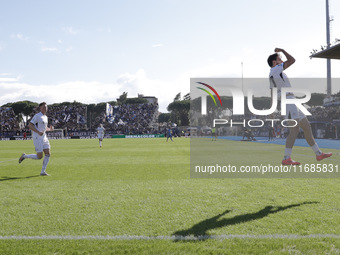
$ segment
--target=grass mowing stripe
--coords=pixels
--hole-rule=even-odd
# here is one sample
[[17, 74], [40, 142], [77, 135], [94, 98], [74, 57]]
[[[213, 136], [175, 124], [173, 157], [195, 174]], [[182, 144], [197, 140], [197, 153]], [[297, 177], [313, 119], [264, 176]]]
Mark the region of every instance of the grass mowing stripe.
[[340, 238], [340, 235], [334, 234], [314, 234], [306, 235], [286, 234], [288, 235], [282, 234], [258, 235], [236, 235], [231, 234], [227, 235], [214, 235], [192, 236], [153, 236], [133, 235], [111, 236], [95, 236], [91, 235], [87, 236], [0, 236], [0, 240], [166, 240], [179, 241], [186, 240], [195, 241], [213, 239], [221, 240], [228, 239], [301, 239], [324, 238]]
[[17, 161], [18, 159], [17, 157], [16, 159], [12, 159], [4, 161], [0, 161], [0, 163], [4, 163], [12, 161]]

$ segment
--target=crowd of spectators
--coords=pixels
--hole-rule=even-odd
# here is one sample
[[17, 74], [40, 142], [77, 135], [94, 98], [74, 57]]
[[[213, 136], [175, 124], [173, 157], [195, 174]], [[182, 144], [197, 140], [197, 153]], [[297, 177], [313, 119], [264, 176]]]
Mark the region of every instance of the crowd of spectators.
[[113, 107], [113, 112], [111, 117], [106, 116], [105, 112], [102, 112], [95, 120], [92, 126], [96, 127], [100, 124], [103, 124], [106, 131], [111, 131], [117, 134], [147, 134], [154, 133], [154, 129], [151, 125], [155, 119], [158, 111], [158, 103], [151, 104], [145, 103], [140, 104], [124, 104]]
[[[66, 129], [70, 130], [79, 129], [86, 129], [86, 124], [87, 106], [77, 105], [60, 105], [58, 106], [48, 106], [47, 117], [48, 115], [49, 125], [53, 125], [55, 129]], [[37, 112], [38, 114], [39, 109], [38, 108], [31, 113], [29, 119], [31, 119]]]
[[[331, 123], [335, 121], [340, 121], [340, 106], [335, 106], [323, 107], [317, 106], [319, 107], [314, 107], [307, 109], [312, 115], [306, 116], [310, 122], [316, 122], [314, 121], [329, 123], [325, 127], [325, 132], [333, 134], [334, 132], [330, 130], [335, 128], [335, 124]], [[288, 133], [288, 128], [281, 128], [279, 124], [274, 125], [274, 130], [275, 134], [281, 134], [284, 138]], [[261, 128], [256, 128], [256, 135], [262, 136], [269, 131], [272, 123], [265, 125]], [[279, 119], [281, 120], [285, 119], [285, 116], [281, 116], [278, 112], [271, 117], [273, 119]], [[263, 120], [268, 119], [268, 116], [253, 116], [248, 119], [254, 118]], [[316, 125], [312, 125], [314, 136], [318, 136], [315, 129]], [[331, 135], [327, 135], [324, 137], [332, 137]], [[278, 121], [275, 123], [279, 123]]]
[[[107, 133], [118, 134], [149, 134], [157, 132], [159, 131], [151, 125], [156, 122], [158, 110], [158, 103], [151, 104], [143, 103], [141, 104], [124, 104], [113, 107], [113, 112], [111, 118], [107, 118], [105, 110], [101, 113], [92, 119], [91, 116], [87, 116], [87, 106], [70, 104], [63, 104], [56, 106], [49, 106], [48, 109], [47, 114], [49, 121], [49, 125], [53, 125], [55, 129], [65, 129], [65, 135], [83, 131], [90, 132], [94, 131], [100, 124], [104, 124]], [[12, 108], [6, 107], [0, 107], [0, 124], [1, 132], [19, 132], [23, 133], [29, 131], [24, 129], [25, 127], [20, 128], [17, 118]], [[36, 109], [28, 116], [27, 121], [28, 121], [39, 111]], [[87, 118], [90, 118], [91, 125], [87, 125]]]
[[340, 120], [340, 106], [331, 106], [329, 107], [315, 107], [308, 109], [312, 114], [312, 115], [307, 118], [311, 121], [325, 121], [330, 122], [334, 120]]
[[[84, 131], [91, 132], [95, 132], [95, 129], [101, 124], [103, 124], [107, 133], [114, 134], [148, 134], [158, 132], [158, 128], [153, 127], [152, 124], [155, 123], [158, 111], [158, 103], [151, 104], [144, 103], [142, 104], [124, 104], [113, 107], [112, 116], [108, 118], [104, 109], [99, 115], [91, 119], [91, 116], [87, 116], [87, 106], [81, 105], [68, 104], [56, 106], [49, 106], [47, 114], [49, 118], [49, 124], [53, 125], [55, 129], [62, 129], [66, 130], [65, 136], [68, 133]], [[311, 121], [317, 121], [330, 123], [329, 128], [334, 128], [336, 124], [330, 122], [340, 121], [340, 106], [319, 107], [314, 107], [307, 109], [313, 114], [307, 118]], [[23, 125], [20, 126], [18, 119], [11, 107], [0, 107], [0, 131], [2, 134], [7, 133], [25, 131], [28, 132]], [[246, 117], [242, 116], [242, 119], [246, 119], [246, 123], [250, 119], [262, 119], [265, 124], [260, 128], [254, 128], [253, 131], [258, 136], [265, 136], [271, 128], [271, 122], [265, 121], [269, 116], [253, 116], [248, 113]], [[280, 124], [277, 120], [274, 129], [276, 134], [279, 133], [283, 136], [288, 132], [284, 128], [280, 128]], [[279, 112], [270, 117], [272, 119], [285, 119]], [[90, 118], [91, 125], [87, 125], [87, 118]], [[235, 115], [232, 121], [239, 121]], [[32, 112], [28, 120], [33, 116], [36, 112]], [[228, 129], [224, 132], [231, 131], [235, 129]], [[334, 133], [331, 129], [330, 134]], [[254, 121], [252, 124], [257, 125]]]
[[47, 116], [48, 116], [51, 123], [54, 127], [56, 129], [85, 129], [86, 127], [86, 122], [87, 108], [86, 106], [78, 105], [62, 105], [58, 106], [50, 106], [48, 109]]
[[12, 108], [10, 107], [0, 107], [0, 131], [3, 132], [9, 132], [16, 131], [20, 129], [19, 123]]

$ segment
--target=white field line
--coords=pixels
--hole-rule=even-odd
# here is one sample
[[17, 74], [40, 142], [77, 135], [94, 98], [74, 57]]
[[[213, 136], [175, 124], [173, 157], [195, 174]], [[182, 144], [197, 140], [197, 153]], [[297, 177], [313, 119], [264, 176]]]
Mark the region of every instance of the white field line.
[[285, 234], [270, 234], [268, 235], [221, 235], [189, 236], [155, 236], [133, 235], [109, 236], [86, 235], [88, 236], [55, 235], [47, 236], [0, 236], [0, 240], [167, 240], [176, 241], [185, 240], [183, 241], [189, 240], [189, 241], [214, 239], [218, 240], [229, 239], [303, 239], [326, 238], [333, 238], [340, 239], [340, 234], [313, 234], [307, 235]]

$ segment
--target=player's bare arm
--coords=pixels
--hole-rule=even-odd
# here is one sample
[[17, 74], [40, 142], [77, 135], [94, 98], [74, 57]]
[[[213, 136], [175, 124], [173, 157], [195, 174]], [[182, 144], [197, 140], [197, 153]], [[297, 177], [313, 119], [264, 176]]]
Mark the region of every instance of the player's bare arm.
[[46, 131], [54, 131], [54, 128], [51, 124], [50, 127], [47, 127]]
[[41, 136], [43, 136], [44, 132], [41, 132], [38, 130], [37, 129], [34, 125], [34, 124], [30, 122], [28, 125], [29, 129], [38, 134]]
[[295, 63], [295, 61], [294, 57], [293, 57], [283, 49], [279, 48], [274, 48], [276, 49], [273, 51], [277, 52], [282, 52], [285, 56], [287, 59], [288, 60], [284, 62], [284, 69], [286, 69], [291, 66], [291, 65]]

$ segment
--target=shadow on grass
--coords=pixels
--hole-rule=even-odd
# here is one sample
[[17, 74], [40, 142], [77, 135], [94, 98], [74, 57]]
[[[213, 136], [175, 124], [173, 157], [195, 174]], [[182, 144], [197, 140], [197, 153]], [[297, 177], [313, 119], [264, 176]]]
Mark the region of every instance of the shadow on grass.
[[12, 180], [23, 179], [27, 179], [41, 176], [39, 175], [32, 175], [34, 176], [19, 177], [8, 177], [6, 176], [0, 177], [0, 181], [7, 181]]
[[254, 213], [249, 213], [232, 217], [232, 218], [218, 220], [223, 216], [232, 211], [231, 210], [227, 210], [222, 213], [215, 216], [202, 221], [196, 224], [188, 229], [176, 231], [172, 235], [176, 237], [174, 241], [178, 241], [186, 239], [182, 237], [194, 236], [192, 237], [198, 237], [198, 240], [205, 240], [209, 239], [208, 231], [211, 230], [229, 226], [248, 222], [256, 220], [261, 219], [271, 214], [273, 214], [292, 208], [297, 207], [308, 204], [316, 204], [320, 202], [305, 202], [297, 204], [293, 204], [286, 206], [268, 206]]

